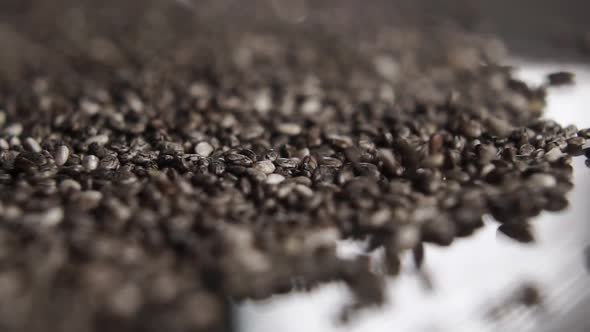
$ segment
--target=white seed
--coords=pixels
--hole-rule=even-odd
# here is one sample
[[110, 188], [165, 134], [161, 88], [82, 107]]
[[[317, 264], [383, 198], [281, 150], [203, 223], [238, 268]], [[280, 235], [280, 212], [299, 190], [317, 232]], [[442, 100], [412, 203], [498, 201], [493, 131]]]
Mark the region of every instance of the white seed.
[[100, 105], [94, 102], [87, 99], [85, 99], [80, 102], [80, 107], [83, 113], [87, 115], [92, 115], [97, 114], [100, 110]]
[[273, 185], [279, 184], [285, 180], [285, 177], [279, 174], [270, 174], [267, 178], [267, 183]]
[[554, 187], [557, 185], [557, 181], [554, 176], [553, 176], [549, 174], [537, 173], [530, 176], [529, 180], [533, 183], [537, 184], [545, 188], [549, 188]]
[[391, 220], [391, 213], [390, 209], [380, 209], [371, 215], [369, 221], [372, 226], [376, 227], [380, 227], [384, 225], [389, 221]]
[[98, 167], [99, 161], [99, 160], [96, 156], [92, 155], [86, 155], [88, 156], [84, 157], [82, 164], [84, 168], [88, 171], [90, 171], [94, 170]]
[[87, 139], [86, 142], [87, 145], [89, 145], [93, 143], [97, 143], [100, 145], [104, 145], [108, 143], [109, 141], [109, 136], [105, 134], [100, 134], [102, 135], [96, 135]]
[[301, 126], [297, 124], [291, 123], [284, 123], [279, 125], [278, 126], [278, 131], [283, 134], [291, 136], [294, 136], [300, 134], [302, 130]]
[[13, 136], [12, 138], [11, 136], [9, 143], [11, 147], [17, 147], [21, 146], [21, 141], [19, 137], [15, 136]]
[[109, 299], [109, 303], [112, 311], [117, 315], [123, 317], [131, 317], [136, 314], [139, 309], [141, 305], [141, 293], [139, 289], [136, 285], [132, 284], [127, 285], [122, 287], [116, 290], [118, 291], [112, 293]]
[[189, 94], [193, 97], [197, 98], [201, 98], [208, 97], [210, 94], [209, 88], [204, 84], [202, 83], [193, 83], [189, 88]]
[[22, 134], [23, 128], [22, 124], [18, 123], [15, 123], [8, 126], [4, 129], [4, 134], [8, 136], [19, 136]]
[[313, 190], [310, 188], [306, 186], [301, 184], [297, 184], [295, 187], [295, 190], [301, 195], [308, 198], [313, 196]]
[[310, 98], [305, 101], [301, 107], [301, 112], [306, 115], [311, 115], [315, 114], [319, 112], [321, 108], [321, 104], [319, 100], [314, 98]]
[[340, 234], [339, 230], [335, 227], [328, 227], [313, 232], [304, 238], [304, 245], [305, 249], [313, 251], [319, 248], [327, 248], [335, 246], [340, 238]]
[[374, 58], [374, 66], [376, 71], [382, 76], [387, 79], [391, 81], [396, 81], [400, 76], [400, 66], [398, 62], [392, 57], [388, 55], [383, 54]]
[[102, 192], [91, 190], [86, 191], [78, 192], [76, 198], [75, 196], [75, 200], [77, 207], [83, 210], [89, 210], [95, 208], [99, 205], [103, 197]]
[[38, 223], [43, 226], [47, 227], [51, 227], [56, 226], [62, 222], [64, 217], [64, 213], [63, 208], [59, 207], [54, 207], [40, 214], [39, 215]]
[[37, 152], [37, 153], [42, 151], [42, 149], [39, 143], [34, 139], [30, 137], [29, 137], [25, 139], [24, 146], [29, 150], [33, 152]]
[[70, 179], [64, 179], [59, 185], [60, 191], [64, 192], [75, 191], [80, 191], [82, 188], [80, 183], [74, 180]]
[[255, 169], [267, 175], [272, 174], [275, 170], [275, 166], [272, 161], [268, 160], [265, 160], [255, 163], [254, 168]]
[[70, 153], [69, 149], [66, 145], [62, 145], [57, 148], [57, 149], [55, 153], [54, 158], [56, 165], [61, 166], [63, 166], [67, 161], [69, 157]]
[[545, 155], [546, 160], [550, 161], [548, 162], [553, 162], [558, 160], [563, 155], [561, 151], [558, 147], [554, 147], [554, 148], [547, 152]]
[[210, 143], [206, 142], [201, 142], [197, 144], [195, 148], [195, 153], [203, 157], [207, 157], [211, 155], [211, 154], [214, 150], [214, 148]]
[[271, 110], [272, 106], [272, 101], [271, 97], [269, 93], [265, 91], [260, 93], [255, 97], [254, 102], [254, 108], [260, 113], [266, 114], [267, 113]]
[[0, 139], [0, 150], [8, 150], [10, 149], [10, 145], [9, 144], [5, 139], [1, 138]]

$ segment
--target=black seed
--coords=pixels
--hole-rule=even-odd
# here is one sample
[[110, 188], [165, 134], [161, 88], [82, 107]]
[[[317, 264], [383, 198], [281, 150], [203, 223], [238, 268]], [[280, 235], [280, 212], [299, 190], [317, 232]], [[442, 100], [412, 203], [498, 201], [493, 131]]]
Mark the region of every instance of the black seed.
[[547, 76], [548, 83], [551, 85], [557, 86], [562, 85], [569, 85], [574, 84], [574, 80], [575, 76], [573, 73], [567, 72], [555, 72], [557, 73], [552, 73], [548, 75]]
[[508, 223], [501, 225], [498, 229], [498, 231], [515, 240], [519, 242], [525, 243], [529, 243], [534, 241], [534, 236], [532, 232], [531, 227], [528, 223], [524, 222], [521, 223], [518, 222], [514, 223]]
[[99, 163], [99, 167], [104, 169], [111, 170], [116, 169], [118, 168], [120, 164], [117, 157], [112, 155], [108, 155], [101, 159]]
[[529, 283], [525, 283], [520, 289], [517, 294], [517, 298], [518, 302], [525, 306], [530, 307], [540, 305], [543, 301], [541, 293], [537, 286]]
[[417, 269], [421, 269], [422, 266], [424, 261], [424, 245], [421, 243], [414, 247], [412, 251], [413, 255], [413, 260], [415, 265]]
[[209, 171], [214, 174], [217, 175], [221, 175], [225, 171], [226, 167], [225, 163], [221, 160], [213, 160], [209, 165]]

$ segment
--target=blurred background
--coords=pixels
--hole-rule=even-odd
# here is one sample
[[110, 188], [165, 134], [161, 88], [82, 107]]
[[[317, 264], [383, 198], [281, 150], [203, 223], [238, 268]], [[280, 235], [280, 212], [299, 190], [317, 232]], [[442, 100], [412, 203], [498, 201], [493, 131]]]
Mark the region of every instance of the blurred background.
[[[109, 76], [124, 68], [132, 72], [147, 68], [191, 68], [201, 63], [218, 63], [216, 55], [246, 41], [253, 32], [269, 32], [289, 40], [312, 38], [321, 46], [322, 38], [335, 38], [353, 50], [362, 52], [366, 40], [376, 41], [385, 31], [388, 37], [397, 30], [401, 39], [412, 40], [411, 30], [422, 33], [419, 50], [430, 56], [437, 49], [428, 47], [449, 41], [442, 37], [446, 31], [461, 31], [467, 40], [483, 36], [494, 38], [509, 55], [504, 63], [519, 68], [518, 75], [531, 84], [540, 84], [547, 73], [559, 70], [573, 70], [576, 74], [577, 86], [550, 90], [547, 115], [564, 125], [575, 124], [580, 128], [590, 127], [590, 71], [588, 65], [590, 58], [590, 2], [585, 0], [447, 0], [315, 0], [102, 0], [0, 0], [0, 88], [7, 92], [17, 88], [23, 77], [45, 74], [70, 75], [84, 80]], [[558, 214], [543, 213], [534, 223], [536, 244], [520, 244], [497, 234], [496, 225], [491, 222], [474, 236], [460, 240], [449, 248], [426, 247], [426, 271], [437, 273], [419, 274], [407, 264], [400, 278], [390, 281], [387, 306], [367, 311], [346, 326], [335, 322], [338, 311], [350, 295], [343, 285], [327, 285], [310, 294], [281, 295], [265, 301], [248, 301], [234, 304], [235, 326], [238, 331], [490, 331], [590, 331], [590, 283], [588, 269], [589, 223], [590, 170], [585, 167], [583, 158], [575, 158], [575, 187], [570, 196], [570, 209]], [[542, 305], [524, 306], [514, 294], [529, 294], [538, 290]], [[359, 251], [355, 243], [342, 243], [342, 255], [355, 255]]]

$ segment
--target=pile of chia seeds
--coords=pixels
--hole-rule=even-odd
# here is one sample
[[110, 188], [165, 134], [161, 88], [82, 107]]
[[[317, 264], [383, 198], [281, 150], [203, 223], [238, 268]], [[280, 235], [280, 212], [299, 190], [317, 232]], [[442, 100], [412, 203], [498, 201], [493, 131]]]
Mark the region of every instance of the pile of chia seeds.
[[[9, 332], [62, 331], [222, 331], [230, 329], [228, 302], [311, 288], [330, 281], [345, 282], [356, 296], [345, 312], [385, 302], [384, 281], [400, 271], [400, 254], [413, 251], [418, 268], [424, 260], [424, 243], [446, 246], [482, 227], [484, 215], [496, 219], [504, 233], [522, 242], [533, 241], [529, 220], [544, 211], [558, 211], [568, 207], [567, 194], [572, 188], [572, 156], [582, 155], [590, 132], [542, 118], [547, 89], [574, 81], [572, 73], [553, 73], [542, 86], [531, 86], [514, 77], [513, 68], [506, 66], [507, 49], [499, 38], [469, 32], [451, 24], [432, 29], [388, 22], [378, 8], [358, 17], [321, 7], [330, 1], [318, 1], [309, 18], [284, 14], [281, 1], [253, 1], [251, 8], [241, 8], [232, 1], [175, 2], [163, 1], [59, 1], [48, 3], [40, 1], [8, 2], [0, 32], [3, 50], [0, 59], [0, 330]], [[343, 239], [363, 241], [367, 253], [381, 250], [383, 259], [377, 265], [365, 255], [350, 260], [337, 256], [336, 245]]]

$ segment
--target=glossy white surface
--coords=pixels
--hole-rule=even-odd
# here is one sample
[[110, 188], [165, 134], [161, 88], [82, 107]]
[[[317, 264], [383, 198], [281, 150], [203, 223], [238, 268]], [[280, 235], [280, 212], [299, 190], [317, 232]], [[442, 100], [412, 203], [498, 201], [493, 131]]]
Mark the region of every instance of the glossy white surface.
[[[240, 332], [271, 332], [388, 331], [523, 331], [536, 330], [558, 331], [561, 317], [571, 310], [581, 315], [590, 311], [584, 309], [590, 302], [590, 276], [584, 265], [583, 251], [590, 243], [590, 170], [584, 166], [584, 157], [574, 158], [575, 170], [574, 177], [575, 189], [570, 195], [570, 207], [562, 213], [544, 213], [534, 221], [537, 242], [529, 245], [520, 244], [496, 233], [497, 223], [486, 220], [486, 226], [471, 237], [458, 240], [447, 248], [427, 246], [425, 268], [432, 273], [435, 289], [431, 292], [426, 290], [408, 260], [400, 277], [389, 282], [388, 291], [389, 303], [382, 308], [365, 311], [349, 325], [339, 325], [335, 323], [338, 312], [349, 296], [345, 286], [331, 283], [310, 294], [292, 294], [275, 297], [269, 301], [244, 303], [238, 307], [237, 327]], [[580, 128], [590, 127], [590, 68], [578, 65], [546, 64], [515, 61], [516, 66], [522, 68], [518, 75], [530, 83], [539, 84], [547, 73], [558, 70], [571, 70], [577, 74], [577, 86], [550, 90], [546, 115], [564, 125], [574, 123]], [[547, 301], [545, 314], [531, 311], [516, 312], [510, 317], [497, 321], [486, 320], [485, 314], [492, 304], [500, 302], [508, 293], [523, 282], [533, 282], [544, 290]]]

